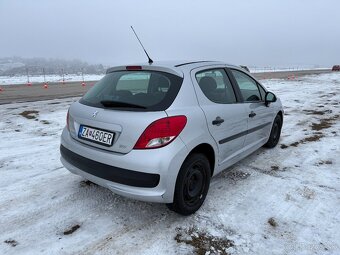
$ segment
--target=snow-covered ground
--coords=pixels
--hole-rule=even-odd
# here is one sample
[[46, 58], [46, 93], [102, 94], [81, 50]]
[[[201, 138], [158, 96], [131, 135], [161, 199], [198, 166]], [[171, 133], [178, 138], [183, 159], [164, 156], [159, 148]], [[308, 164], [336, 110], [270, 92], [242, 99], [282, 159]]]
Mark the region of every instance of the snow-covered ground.
[[266, 80], [262, 83], [282, 98], [285, 109], [283, 133], [279, 145], [273, 149], [261, 149], [226, 171], [213, 178], [207, 199], [203, 206], [195, 215], [183, 217], [169, 211], [164, 205], [135, 201], [114, 194], [109, 190], [87, 182], [63, 168], [59, 160], [59, 138], [64, 125], [67, 107], [78, 98], [4, 105], [0, 105], [0, 230], [0, 254], [210, 254], [216, 253], [247, 254], [340, 254], [340, 76], [340, 73], [309, 76], [295, 80]]
[[[0, 86], [3, 85], [26, 84], [27, 82], [27, 76], [0, 76]], [[37, 83], [43, 83], [44, 81], [48, 82], [62, 82], [63, 80], [62, 76], [60, 75], [46, 75], [44, 80], [44, 76], [42, 75], [39, 75], [35, 76], [29, 76], [29, 80], [32, 84]], [[64, 80], [65, 82], [76, 81], [82, 81], [83, 79], [82, 75], [74, 74], [67, 74], [69, 75], [64, 75]], [[84, 81], [96, 81], [101, 79], [104, 75], [104, 74], [99, 75], [93, 74], [84, 74]]]
[[294, 71], [313, 70], [323, 70], [330, 69], [330, 67], [320, 67], [304, 66], [285, 67], [254, 67], [250, 66], [252, 67], [248, 67], [251, 73], [255, 73], [270, 72], [281, 72]]

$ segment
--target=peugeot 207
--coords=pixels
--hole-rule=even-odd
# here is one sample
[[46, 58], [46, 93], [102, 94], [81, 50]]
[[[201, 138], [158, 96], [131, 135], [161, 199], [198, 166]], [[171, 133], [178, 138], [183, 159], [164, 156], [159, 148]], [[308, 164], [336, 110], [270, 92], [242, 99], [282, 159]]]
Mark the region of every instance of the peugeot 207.
[[281, 102], [274, 94], [266, 90], [261, 83], [240, 67], [219, 62], [201, 61], [197, 62], [164, 62], [108, 68], [106, 75], [79, 100], [71, 105], [67, 114], [67, 124], [62, 133], [60, 150], [62, 163], [68, 170], [97, 184], [108, 188], [117, 194], [139, 200], [166, 203], [171, 210], [184, 215], [192, 214], [200, 208], [207, 195], [211, 177], [232, 165], [263, 146], [271, 148], [277, 145], [279, 140], [283, 121], [283, 111]]

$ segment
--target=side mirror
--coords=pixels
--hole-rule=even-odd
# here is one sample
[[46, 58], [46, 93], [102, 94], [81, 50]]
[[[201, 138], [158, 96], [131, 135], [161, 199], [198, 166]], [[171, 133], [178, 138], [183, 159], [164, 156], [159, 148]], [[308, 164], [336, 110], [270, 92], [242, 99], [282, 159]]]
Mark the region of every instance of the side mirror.
[[265, 99], [265, 104], [267, 107], [270, 103], [275, 102], [276, 102], [277, 99], [274, 93], [270, 92], [266, 92]]

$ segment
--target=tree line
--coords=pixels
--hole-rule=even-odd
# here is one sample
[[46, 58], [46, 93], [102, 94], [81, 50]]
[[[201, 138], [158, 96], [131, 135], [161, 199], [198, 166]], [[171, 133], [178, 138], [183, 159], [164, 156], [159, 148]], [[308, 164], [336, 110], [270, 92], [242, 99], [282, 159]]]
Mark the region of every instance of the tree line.
[[40, 75], [44, 73], [47, 74], [54, 74], [58, 75], [65, 74], [77, 74], [82, 72], [85, 74], [100, 74], [105, 73], [106, 68], [101, 64], [89, 64], [86, 62], [77, 59], [71, 60], [58, 59], [34, 58], [10, 57], [6, 58], [0, 58], [0, 75], [4, 76], [25, 75]]

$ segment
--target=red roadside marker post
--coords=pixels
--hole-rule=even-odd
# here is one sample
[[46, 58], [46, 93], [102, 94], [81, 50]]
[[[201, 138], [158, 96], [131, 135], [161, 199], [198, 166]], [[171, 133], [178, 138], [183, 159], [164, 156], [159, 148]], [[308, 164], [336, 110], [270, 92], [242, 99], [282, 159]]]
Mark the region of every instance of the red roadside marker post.
[[66, 84], [65, 83], [64, 73], [64, 69], [63, 68], [61, 69], [62, 75], [62, 85]]
[[46, 81], [45, 70], [43, 67], [44, 84], [43, 87], [45, 89], [49, 88], [48, 87], [48, 83]]
[[83, 88], [84, 86], [85, 88], [86, 84], [84, 80], [84, 78], [83, 67], [82, 69], [82, 83], [81, 84]]
[[28, 68], [26, 68], [27, 80], [27, 84], [25, 85], [30, 86], [32, 86], [32, 84], [29, 79], [29, 75]]

